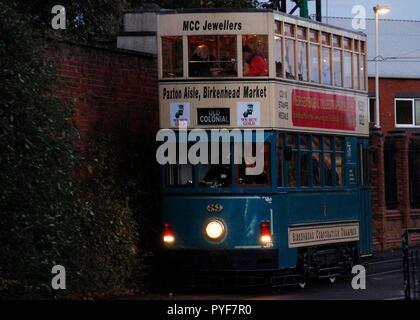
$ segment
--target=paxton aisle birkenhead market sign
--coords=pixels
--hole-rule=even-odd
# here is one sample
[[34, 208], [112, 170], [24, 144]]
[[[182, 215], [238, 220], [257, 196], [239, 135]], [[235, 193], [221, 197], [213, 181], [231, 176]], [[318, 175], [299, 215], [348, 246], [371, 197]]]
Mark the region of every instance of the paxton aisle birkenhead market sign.
[[368, 135], [367, 100], [365, 96], [352, 93], [342, 92], [338, 93], [328, 89], [298, 89], [291, 84], [283, 84], [275, 82], [261, 82], [253, 81], [232, 83], [220, 83], [210, 85], [197, 82], [193, 84], [171, 83], [161, 83], [159, 91], [160, 97], [160, 123], [162, 128], [178, 128], [181, 120], [184, 126], [192, 128], [202, 127], [255, 128], [274, 128], [288, 130], [301, 130], [318, 132]]

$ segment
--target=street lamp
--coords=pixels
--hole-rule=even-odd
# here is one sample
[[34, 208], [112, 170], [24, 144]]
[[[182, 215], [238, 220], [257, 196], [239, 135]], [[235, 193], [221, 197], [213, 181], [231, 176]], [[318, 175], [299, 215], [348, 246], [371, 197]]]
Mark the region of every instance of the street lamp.
[[378, 128], [380, 126], [379, 107], [379, 66], [378, 62], [379, 58], [379, 14], [385, 14], [389, 12], [390, 10], [388, 6], [377, 5], [373, 8], [375, 15], [375, 124]]

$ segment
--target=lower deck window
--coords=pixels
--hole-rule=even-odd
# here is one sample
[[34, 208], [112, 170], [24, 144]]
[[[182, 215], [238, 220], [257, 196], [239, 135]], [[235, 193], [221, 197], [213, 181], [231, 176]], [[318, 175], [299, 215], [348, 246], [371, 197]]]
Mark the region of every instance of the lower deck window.
[[193, 166], [189, 164], [181, 165], [183, 164], [174, 164], [172, 165], [167, 165], [166, 168], [166, 184], [169, 186], [192, 186], [193, 184]]
[[[344, 138], [328, 136], [287, 134], [285, 143], [286, 147], [282, 149], [282, 137], [277, 140], [278, 145], [277, 150], [283, 149], [284, 151], [278, 153], [278, 170], [287, 171], [287, 181], [283, 184], [288, 187], [325, 186], [340, 186], [344, 184], [344, 159], [343, 142]], [[277, 185], [282, 186], [283, 180]]]
[[[242, 164], [236, 165], [237, 171], [237, 182], [238, 186], [266, 186], [270, 184], [271, 177], [270, 168], [270, 146], [267, 142], [263, 146], [263, 150], [259, 150], [259, 152], [263, 152], [264, 156], [264, 160], [262, 173], [255, 175], [250, 174], [250, 169], [256, 168], [256, 162], [248, 158], [244, 157], [242, 159]], [[257, 144], [253, 142], [253, 156], [255, 156], [257, 151]]]

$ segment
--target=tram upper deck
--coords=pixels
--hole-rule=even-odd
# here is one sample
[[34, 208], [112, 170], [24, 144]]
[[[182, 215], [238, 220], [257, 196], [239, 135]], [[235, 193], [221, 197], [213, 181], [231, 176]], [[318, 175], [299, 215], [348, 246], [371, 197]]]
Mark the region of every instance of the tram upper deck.
[[368, 118], [366, 56], [366, 36], [362, 33], [354, 32], [270, 10], [196, 10], [192, 11], [163, 11], [158, 16], [158, 69], [161, 128], [258, 128], [368, 136]]

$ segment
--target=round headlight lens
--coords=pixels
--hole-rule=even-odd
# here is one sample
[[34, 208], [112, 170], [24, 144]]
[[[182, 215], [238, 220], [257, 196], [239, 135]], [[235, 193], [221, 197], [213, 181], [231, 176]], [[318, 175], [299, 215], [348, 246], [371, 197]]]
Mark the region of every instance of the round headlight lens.
[[225, 232], [225, 228], [222, 222], [215, 220], [211, 220], [207, 225], [205, 229], [206, 233], [207, 236], [212, 240], [219, 240], [223, 236]]

